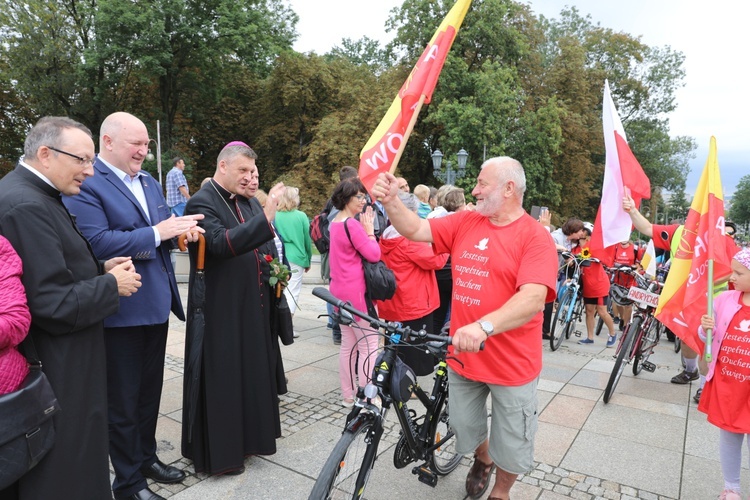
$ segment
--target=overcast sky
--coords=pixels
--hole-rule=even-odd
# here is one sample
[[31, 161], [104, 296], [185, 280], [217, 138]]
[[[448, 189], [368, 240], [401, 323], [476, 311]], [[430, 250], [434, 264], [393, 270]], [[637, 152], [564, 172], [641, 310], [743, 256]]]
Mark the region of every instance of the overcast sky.
[[[715, 0], [708, 2], [693, 0], [631, 0], [626, 2], [610, 0], [532, 0], [528, 2], [535, 13], [555, 18], [566, 5], [576, 6], [582, 15], [590, 14], [593, 22], [608, 28], [638, 36], [649, 46], [669, 46], [685, 55], [686, 85], [677, 91], [677, 110], [669, 116], [671, 136], [682, 135], [693, 137], [698, 145], [687, 181], [687, 192], [693, 194], [707, 158], [709, 140], [712, 134], [717, 138], [718, 156], [725, 194], [731, 194], [740, 178], [750, 173], [750, 128], [747, 118], [750, 114], [750, 102], [745, 95], [750, 89], [747, 53], [750, 48], [750, 26], [747, 22], [750, 4], [735, 0]], [[402, 0], [289, 0], [300, 19], [297, 29], [300, 35], [294, 49], [303, 52], [314, 51], [322, 55], [345, 38], [359, 39], [364, 35], [387, 43], [392, 35], [385, 32], [385, 22], [392, 8], [401, 5]]]

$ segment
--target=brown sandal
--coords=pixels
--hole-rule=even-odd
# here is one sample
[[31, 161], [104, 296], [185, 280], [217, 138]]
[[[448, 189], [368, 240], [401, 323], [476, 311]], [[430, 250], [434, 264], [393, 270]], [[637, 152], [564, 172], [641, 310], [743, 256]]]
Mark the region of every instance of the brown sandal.
[[495, 467], [495, 463], [486, 464], [479, 460], [475, 454], [474, 456], [474, 460], [467, 475], [466, 482], [466, 489], [468, 496], [474, 499], [481, 497], [486, 491], [489, 485], [491, 475]]

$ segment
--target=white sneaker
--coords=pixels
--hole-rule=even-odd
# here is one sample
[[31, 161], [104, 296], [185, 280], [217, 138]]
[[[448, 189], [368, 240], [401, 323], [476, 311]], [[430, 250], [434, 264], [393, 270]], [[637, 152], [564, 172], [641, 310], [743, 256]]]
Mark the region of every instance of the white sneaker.
[[293, 331], [293, 338], [299, 338], [300, 336], [299, 332]]

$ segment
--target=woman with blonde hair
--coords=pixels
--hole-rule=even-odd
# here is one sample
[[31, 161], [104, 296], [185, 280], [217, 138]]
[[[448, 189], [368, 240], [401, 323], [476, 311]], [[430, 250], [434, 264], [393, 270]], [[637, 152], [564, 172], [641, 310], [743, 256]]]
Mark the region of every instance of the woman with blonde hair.
[[309, 220], [306, 214], [298, 209], [300, 202], [299, 189], [288, 185], [278, 204], [274, 224], [279, 235], [283, 241], [286, 257], [289, 262], [292, 273], [285, 292], [291, 313], [294, 315], [298, 302], [302, 284], [302, 275], [310, 269], [312, 253], [312, 243], [309, 233]]

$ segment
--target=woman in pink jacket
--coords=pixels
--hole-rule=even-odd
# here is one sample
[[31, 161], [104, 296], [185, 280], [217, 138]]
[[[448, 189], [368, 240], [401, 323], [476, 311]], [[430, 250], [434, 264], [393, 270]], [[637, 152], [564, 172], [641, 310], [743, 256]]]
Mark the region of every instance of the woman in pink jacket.
[[0, 235], [0, 395], [9, 393], [18, 389], [29, 371], [27, 360], [17, 349], [18, 344], [25, 338], [29, 330], [31, 319], [28, 307], [24, 288], [20, 278], [22, 274], [22, 261], [7, 239]]
[[[378, 312], [383, 319], [390, 321], [398, 321], [416, 330], [426, 327], [430, 333], [440, 333], [430, 331], [433, 327], [433, 313], [441, 303], [435, 271], [443, 268], [450, 254], [435, 254], [430, 243], [412, 241], [400, 235], [392, 225], [383, 232], [380, 243], [383, 260], [396, 276], [397, 287], [396, 292], [391, 299], [378, 302]], [[404, 346], [399, 348], [399, 354], [403, 361], [419, 376], [430, 374], [434, 369], [435, 361], [432, 355], [412, 347]], [[417, 197], [409, 193], [400, 193], [399, 196], [404, 205], [416, 213], [419, 206]]]
[[[331, 280], [329, 289], [334, 296], [343, 301], [350, 302], [352, 306], [362, 311], [367, 311], [365, 296], [365, 282], [362, 258], [370, 262], [380, 261], [381, 252], [374, 234], [373, 213], [371, 207], [362, 212], [366, 202], [366, 189], [358, 178], [350, 178], [340, 182], [333, 191], [331, 199], [334, 207], [339, 211], [329, 226], [330, 238], [329, 260]], [[342, 338], [339, 359], [339, 372], [342, 391], [342, 406], [347, 407], [353, 406], [357, 386], [364, 387], [370, 380], [374, 362], [377, 354], [379, 337], [364, 319], [350, 325], [341, 325]], [[354, 363], [357, 358], [358, 385], [354, 381]]]
[[723, 292], [714, 299], [713, 316], [702, 315], [699, 335], [705, 340], [705, 330], [713, 328], [712, 350], [713, 358], [709, 365], [704, 388], [701, 395], [698, 410], [707, 414], [707, 420], [720, 428], [720, 458], [725, 487], [719, 498], [723, 500], [740, 500], [740, 476], [743, 441], [750, 430], [750, 249], [744, 247], [734, 257], [731, 264], [732, 273], [729, 279], [735, 290]]

